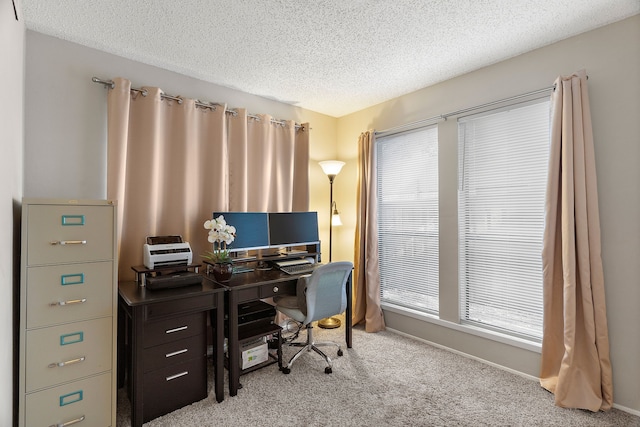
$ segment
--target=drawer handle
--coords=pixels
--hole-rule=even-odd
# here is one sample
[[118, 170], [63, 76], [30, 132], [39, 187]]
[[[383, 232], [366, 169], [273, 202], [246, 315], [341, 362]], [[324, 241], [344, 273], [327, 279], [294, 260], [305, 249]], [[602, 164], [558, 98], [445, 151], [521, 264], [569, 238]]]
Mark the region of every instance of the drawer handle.
[[167, 377], [166, 376], [166, 381], [170, 381], [186, 375], [188, 375], [189, 372], [187, 371], [183, 371], [185, 372], [180, 373]]
[[49, 243], [52, 245], [86, 245], [88, 241], [84, 240], [69, 240], [67, 241], [53, 241]]
[[85, 416], [84, 415], [80, 417], [79, 418], [62, 423], [54, 424], [53, 424], [49, 427], [65, 427], [70, 426], [74, 424], [76, 424], [85, 420]]
[[188, 328], [188, 326], [182, 326], [177, 328], [166, 330], [165, 333], [168, 334], [169, 334], [185, 330], [189, 329]]
[[85, 356], [78, 358], [62, 362], [52, 363], [48, 365], [49, 368], [62, 367], [78, 363], [85, 361]]
[[279, 288], [276, 286], [273, 287], [273, 292], [276, 293], [279, 291]]
[[180, 354], [186, 353], [189, 350], [187, 349], [183, 349], [174, 352], [165, 354], [165, 358], [167, 358], [179, 355]]
[[83, 299], [73, 300], [62, 301], [58, 302], [50, 303], [50, 306], [64, 306], [68, 305], [81, 304], [86, 302], [88, 300], [85, 298], [81, 298]]

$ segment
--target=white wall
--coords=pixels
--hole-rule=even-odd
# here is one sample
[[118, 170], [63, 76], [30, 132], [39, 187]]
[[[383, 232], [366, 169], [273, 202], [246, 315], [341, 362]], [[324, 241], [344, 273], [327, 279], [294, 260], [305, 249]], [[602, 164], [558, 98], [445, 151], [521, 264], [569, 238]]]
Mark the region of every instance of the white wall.
[[0, 206], [0, 254], [0, 295], [0, 340], [3, 344], [0, 348], [0, 426], [11, 426], [14, 413], [13, 397], [14, 385], [14, 352], [18, 349], [17, 337], [14, 333], [14, 327], [18, 326], [19, 268], [20, 205], [22, 197], [22, 184], [23, 158], [22, 151], [24, 136], [23, 131], [24, 47], [25, 33], [20, 0], [16, 4], [19, 20], [16, 22], [13, 4], [8, 1], [0, 2], [0, 56], [2, 63], [0, 67], [0, 83], [2, 98], [0, 105], [0, 125], [2, 154], [0, 158], [0, 198], [3, 202]]
[[[357, 137], [363, 131], [371, 128], [381, 130], [551, 86], [558, 75], [570, 74], [580, 69], [587, 69], [594, 135], [602, 236], [602, 254], [604, 267], [615, 403], [640, 413], [640, 311], [637, 307], [640, 302], [640, 109], [640, 15], [566, 40], [389, 101], [339, 119], [338, 129], [339, 157], [348, 162], [335, 184], [338, 201], [344, 211], [349, 209], [349, 200], [355, 197], [354, 187], [357, 158]], [[456, 220], [457, 138], [455, 117], [439, 124], [440, 146], [440, 214], [441, 222], [440, 271], [441, 317], [453, 323], [458, 318], [457, 291], [457, 235]], [[388, 326], [463, 352], [537, 377], [539, 370], [539, 353], [496, 342], [430, 322], [385, 310], [385, 316]], [[338, 248], [346, 248], [353, 239], [353, 221], [345, 226]], [[353, 219], [351, 215], [343, 215], [343, 221]], [[340, 257], [349, 258], [344, 252]]]

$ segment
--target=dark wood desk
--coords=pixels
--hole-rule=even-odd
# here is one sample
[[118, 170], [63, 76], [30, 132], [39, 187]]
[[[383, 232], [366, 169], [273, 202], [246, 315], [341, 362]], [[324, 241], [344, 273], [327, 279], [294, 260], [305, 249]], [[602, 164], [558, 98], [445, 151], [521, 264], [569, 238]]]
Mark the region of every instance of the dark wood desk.
[[133, 282], [119, 282], [118, 363], [118, 382], [120, 387], [124, 382], [125, 360], [128, 370], [129, 395], [131, 403], [131, 426], [140, 427], [145, 422], [190, 403], [207, 397], [206, 347], [206, 319], [209, 314], [213, 332], [213, 349], [214, 388], [217, 402], [221, 402], [224, 398], [223, 365], [224, 327], [224, 305], [225, 287], [205, 278], [202, 284], [173, 289], [149, 290]]
[[[229, 282], [222, 284], [228, 289], [227, 296], [227, 303], [229, 328], [228, 339], [229, 372], [229, 388], [230, 396], [237, 395], [240, 374], [238, 337], [238, 305], [247, 302], [272, 297], [278, 295], [295, 295], [297, 282], [299, 275], [289, 275], [276, 269], [266, 270], [256, 270], [252, 272], [234, 274]], [[351, 273], [346, 285], [347, 306], [345, 315], [346, 325], [345, 338], [348, 349], [352, 347], [352, 334]], [[209, 275], [209, 279], [213, 280], [213, 276]]]

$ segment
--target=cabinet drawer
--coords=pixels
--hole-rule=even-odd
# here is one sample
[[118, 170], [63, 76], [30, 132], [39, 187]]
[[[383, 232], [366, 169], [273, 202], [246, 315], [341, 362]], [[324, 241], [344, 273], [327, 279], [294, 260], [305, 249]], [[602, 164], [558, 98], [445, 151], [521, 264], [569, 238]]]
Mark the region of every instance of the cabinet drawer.
[[143, 385], [143, 394], [144, 398], [143, 409], [143, 421], [146, 422], [150, 420], [207, 397], [207, 381], [206, 358], [202, 357], [144, 374]]
[[113, 265], [112, 261], [80, 264], [69, 264], [54, 266], [31, 267], [27, 269], [27, 328], [32, 328], [104, 316], [111, 316], [113, 308], [114, 281], [113, 276]]
[[30, 394], [26, 396], [25, 426], [41, 426], [62, 425], [73, 420], [78, 420], [84, 417], [83, 421], [73, 424], [74, 427], [99, 427], [112, 425], [111, 414], [112, 404], [111, 385], [111, 374], [104, 374], [98, 376]]
[[194, 358], [206, 357], [206, 335], [197, 335], [191, 337], [148, 348], [144, 350], [143, 361], [144, 373], [169, 366], [181, 363]]
[[144, 348], [151, 347], [181, 339], [191, 336], [204, 334], [206, 327], [206, 312], [202, 312], [184, 316], [168, 318], [152, 322], [146, 322], [144, 326]]
[[32, 205], [28, 210], [27, 265], [35, 265], [70, 262], [78, 262], [113, 259], [114, 230], [113, 226], [114, 208], [109, 206]]
[[197, 311], [203, 311], [215, 307], [215, 299], [214, 295], [198, 295], [197, 297], [176, 299], [171, 301], [148, 304], [144, 307], [145, 313], [145, 320], [151, 320], [169, 315], [175, 315]]
[[26, 337], [26, 391], [28, 392], [102, 372], [111, 370], [112, 358], [112, 317], [99, 319], [28, 331]]

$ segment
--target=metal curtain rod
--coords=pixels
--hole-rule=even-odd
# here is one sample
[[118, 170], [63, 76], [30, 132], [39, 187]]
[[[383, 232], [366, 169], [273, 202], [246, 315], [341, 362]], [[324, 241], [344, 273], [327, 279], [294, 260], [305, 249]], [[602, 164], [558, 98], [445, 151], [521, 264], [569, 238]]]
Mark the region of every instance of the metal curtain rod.
[[498, 104], [515, 100], [539, 94], [555, 90], [555, 85], [553, 86], [533, 91], [503, 99], [495, 101], [464, 109], [459, 110], [449, 113], [443, 115], [444, 120], [445, 119], [451, 116], [454, 116], [462, 114]]
[[[285, 125], [287, 121], [272, 118], [271, 117], [270, 122], [274, 124]], [[261, 117], [257, 115], [248, 113], [246, 117], [260, 121]], [[235, 116], [239, 113], [234, 109], [229, 109], [225, 111], [227, 112], [225, 113]], [[305, 128], [302, 125], [295, 123], [295, 128], [298, 129]]]
[[[195, 102], [196, 106], [203, 108], [209, 108], [215, 110], [217, 106], [225, 107], [224, 105], [219, 103], [207, 102], [196, 100]], [[95, 83], [103, 84], [103, 85], [112, 89], [115, 87], [115, 83], [111, 80], [106, 81], [100, 79], [94, 76], [91, 80]], [[174, 96], [163, 93], [161, 93], [161, 99], [170, 99], [176, 101], [180, 104], [182, 104], [183, 100], [180, 96]], [[143, 88], [137, 88], [131, 87], [131, 91], [139, 92], [143, 96], [147, 96], [148, 91]]]
[[455, 116], [480, 109], [499, 104], [523, 98], [550, 91], [555, 90], [555, 85], [550, 87], [544, 88], [518, 95], [487, 103], [475, 106], [428, 118], [405, 124], [381, 131], [376, 131], [375, 135], [379, 137], [382, 134], [392, 134], [407, 129], [415, 128], [429, 124], [435, 123], [441, 120], [446, 120], [448, 117]]
[[[209, 108], [215, 111], [217, 106], [225, 107], [225, 104], [210, 102], [204, 102], [199, 100], [195, 100], [195, 105], [202, 108]], [[103, 80], [93, 76], [92, 81], [103, 85], [111, 89], [115, 88], [115, 83], [111, 80]], [[161, 99], [168, 99], [176, 101], [181, 105], [183, 101], [183, 98], [162, 93], [161, 94]], [[131, 87], [129, 90], [141, 93], [143, 96], [147, 96], [147, 90], [143, 88], [137, 88]], [[285, 120], [280, 120], [271, 118], [271, 123], [282, 125], [286, 124]], [[238, 113], [234, 109], [227, 109], [224, 113], [236, 116]], [[254, 114], [247, 114], [248, 117], [256, 120], [260, 120], [260, 117]], [[304, 127], [302, 125], [295, 123], [295, 129], [300, 129]]]

